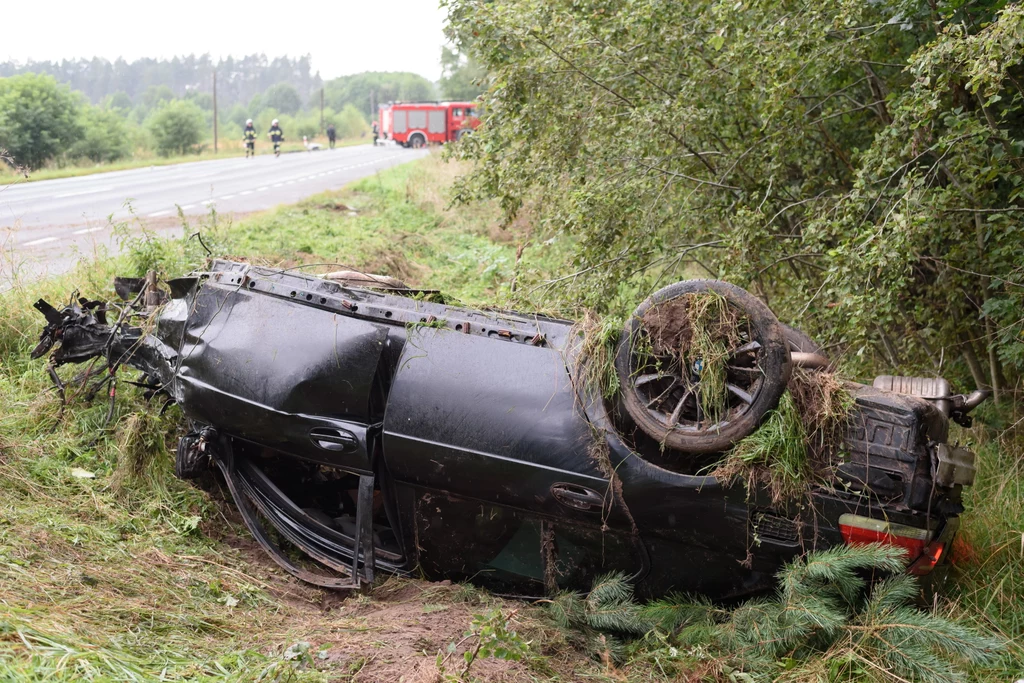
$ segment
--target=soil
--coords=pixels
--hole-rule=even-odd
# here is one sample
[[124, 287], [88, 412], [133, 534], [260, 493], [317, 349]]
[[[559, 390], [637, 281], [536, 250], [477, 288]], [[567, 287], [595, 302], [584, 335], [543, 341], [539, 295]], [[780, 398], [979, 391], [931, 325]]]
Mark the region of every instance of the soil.
[[741, 324], [739, 312], [732, 306], [723, 305], [719, 308], [716, 294], [688, 294], [650, 307], [644, 314], [642, 321], [651, 341], [652, 349], [656, 355], [683, 357], [703, 330], [710, 339], [724, 341], [728, 345], [735, 345], [738, 339], [737, 332]]
[[[583, 671], [593, 671], [596, 663], [567, 644], [562, 634], [544, 620], [541, 609], [524, 602], [501, 599], [479, 589], [445, 581], [433, 582], [382, 575], [374, 586], [361, 592], [325, 590], [303, 583], [281, 570], [249, 535], [233, 505], [225, 500], [226, 493], [211, 478], [203, 483], [224, 518], [203, 524], [202, 531], [213, 539], [234, 549], [245, 559], [245, 580], [262, 587], [280, 602], [298, 640], [309, 642], [314, 669], [327, 673], [330, 681], [357, 681], [365, 683], [442, 683], [444, 676], [438, 665], [439, 655], [447, 674], [460, 674], [466, 665], [463, 655], [476, 641], [465, 636], [474, 618], [499, 608], [519, 635], [533, 643], [531, 651], [545, 655], [542, 676], [537, 664], [488, 658], [475, 660], [466, 679], [499, 682], [529, 682], [557, 676], [565, 680], [577, 680]], [[263, 652], [275, 659], [282, 652]], [[451, 644], [456, 646], [453, 653], [447, 651]]]
[[659, 355], [680, 355], [688, 349], [691, 343], [693, 335], [693, 328], [689, 311], [691, 299], [689, 296], [683, 296], [649, 308], [642, 318], [644, 326], [650, 337], [653, 351]]
[[[465, 590], [446, 582], [436, 583], [391, 579], [364, 596], [349, 598], [329, 608], [324, 625], [329, 629], [317, 647], [327, 649], [328, 655], [323, 668], [353, 674], [358, 680], [386, 683], [432, 683], [441, 681], [442, 674], [438, 667], [438, 654], [444, 659], [442, 665], [448, 673], [460, 673], [465, 667], [463, 652], [475, 645], [475, 639], [463, 636], [476, 613], [487, 612], [491, 607], [475, 602], [460, 602], [460, 593]], [[488, 681], [522, 681], [535, 680], [525, 663], [492, 659], [480, 659], [471, 666], [471, 676]], [[456, 644], [456, 651], [448, 655], [448, 644]]]

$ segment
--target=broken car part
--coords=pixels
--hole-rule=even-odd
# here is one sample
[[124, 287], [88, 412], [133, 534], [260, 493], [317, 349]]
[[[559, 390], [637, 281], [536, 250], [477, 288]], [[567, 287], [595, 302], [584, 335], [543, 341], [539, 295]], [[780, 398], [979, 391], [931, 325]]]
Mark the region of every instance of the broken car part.
[[587, 587], [597, 574], [620, 570], [635, 579], [640, 596], [687, 590], [722, 599], [768, 590], [780, 566], [806, 550], [874, 540], [904, 547], [916, 571], [932, 576], [945, 563], [961, 510], [961, 490], [973, 481], [974, 454], [948, 443], [949, 419], [967, 414], [980, 398], [953, 395], [940, 385], [893, 377], [874, 387], [851, 385], [854, 406], [843, 447], [834, 456], [831, 479], [812, 485], [803, 498], [778, 502], [755, 487], [729, 486], [702, 472], [709, 459], [755, 427], [783, 392], [796, 352], [825, 357], [811, 340], [786, 331], [763, 304], [739, 288], [719, 282], [681, 283], [661, 291], [632, 320], [641, 320], [651, 305], [710, 290], [728, 301], [739, 329], [727, 354], [728, 401], [714, 423], [705, 423], [687, 392], [701, 375], [696, 358], [686, 369], [668, 358], [659, 366], [634, 346], [641, 329], [631, 321], [616, 361], [624, 391], [609, 400], [588, 376], [581, 337], [572, 322], [536, 315], [468, 309], [329, 279], [220, 260], [203, 271], [168, 282], [170, 297], [159, 311], [147, 314], [142, 286], [111, 326], [104, 305], [74, 302], [59, 311], [40, 301], [47, 322], [34, 357], [52, 348], [51, 367], [103, 358], [108, 368], [130, 366], [143, 371], [145, 384], [177, 401], [189, 425], [176, 454], [178, 476], [192, 478], [214, 466], [227, 483], [247, 527], [277, 564], [302, 579], [322, 586], [351, 587], [368, 582], [376, 572], [420, 572], [432, 579], [470, 580], [504, 592], [526, 595]]

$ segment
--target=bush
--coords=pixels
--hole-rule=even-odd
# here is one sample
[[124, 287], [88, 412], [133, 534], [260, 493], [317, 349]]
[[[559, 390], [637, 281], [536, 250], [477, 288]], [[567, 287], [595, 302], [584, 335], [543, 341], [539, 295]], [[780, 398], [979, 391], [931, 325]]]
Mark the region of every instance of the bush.
[[296, 89], [288, 83], [280, 83], [268, 88], [263, 97], [262, 106], [275, 109], [282, 113], [289, 114], [295, 114], [301, 109], [301, 99]]
[[234, 124], [240, 129], [244, 128], [247, 119], [251, 118], [246, 107], [240, 104], [235, 104], [228, 114], [227, 119], [229, 122]]
[[555, 226], [576, 244], [575, 277], [561, 279], [568, 297], [602, 311], [623, 281], [642, 289], [683, 277], [690, 268], [749, 287], [792, 323], [802, 317], [852, 367], [866, 374], [877, 360], [903, 374], [932, 373], [938, 358], [950, 379], [1010, 388], [1024, 375], [1021, 201], [1024, 197], [1024, 138], [1021, 57], [1024, 52], [1024, 5], [1004, 2], [832, 2], [803, 7], [775, 0], [751, 3], [573, 0], [491, 2], [450, 0], [448, 33], [491, 73], [483, 127], [453, 153], [481, 161], [455, 192], [456, 197], [497, 196], [511, 221], [520, 207], [539, 196], [535, 224]]
[[65, 86], [59, 85], [53, 77], [34, 74], [25, 74], [0, 80], [0, 148], [6, 149], [16, 164], [34, 169], [38, 168], [67, 148], [79, 135], [81, 130], [78, 120], [79, 106], [77, 97]]
[[364, 134], [369, 130], [369, 125], [361, 112], [353, 104], [347, 104], [334, 118], [337, 134], [339, 138], [354, 138]]
[[204, 137], [206, 125], [204, 113], [197, 105], [190, 101], [176, 100], [164, 106], [151, 116], [147, 126], [154, 140], [157, 152], [163, 156], [170, 156], [174, 154], [184, 154], [198, 151], [197, 147]]
[[[780, 588], [772, 598], [755, 598], [730, 609], [678, 594], [643, 606], [635, 603], [632, 585], [620, 574], [598, 577], [589, 595], [562, 593], [550, 603], [551, 614], [558, 626], [576, 631], [573, 639], [607, 661], [656, 662], [662, 674], [704, 671], [706, 679], [766, 683], [774, 681], [957, 682], [966, 680], [965, 671], [995, 664], [1005, 641], [938, 614], [923, 611], [912, 604], [919, 591], [915, 577], [902, 572], [906, 558], [899, 548], [877, 545], [841, 546], [794, 559], [778, 575]], [[626, 648], [620, 638], [634, 639], [633, 647]], [[864, 577], [873, 575], [877, 579], [870, 584]]]
[[311, 113], [304, 116], [298, 116], [294, 117], [294, 131], [296, 139], [300, 139], [303, 135], [311, 138], [317, 136], [320, 132], [320, 120], [319, 111], [315, 114]]
[[113, 111], [103, 110], [93, 107], [87, 107], [82, 111], [79, 121], [83, 134], [81, 138], [73, 144], [68, 155], [73, 158], [86, 158], [96, 163], [112, 162], [131, 155], [131, 144], [128, 129], [123, 118]]

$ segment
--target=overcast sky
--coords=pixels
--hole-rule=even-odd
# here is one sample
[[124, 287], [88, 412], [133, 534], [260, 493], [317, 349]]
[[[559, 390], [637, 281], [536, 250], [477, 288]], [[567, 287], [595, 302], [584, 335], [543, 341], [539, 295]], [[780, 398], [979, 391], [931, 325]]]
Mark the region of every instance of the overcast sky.
[[178, 55], [210, 53], [213, 58], [263, 53], [270, 57], [312, 55], [313, 65], [325, 79], [365, 71], [411, 71], [434, 81], [440, 77], [440, 47], [444, 41], [442, 29], [445, 14], [436, 0], [380, 0], [324, 2], [320, 0], [270, 3], [266, 1], [182, 0], [161, 3], [148, 0], [49, 0], [26, 2], [3, 1], [3, 29], [0, 38], [0, 59], [22, 62], [98, 56], [110, 59], [169, 58]]

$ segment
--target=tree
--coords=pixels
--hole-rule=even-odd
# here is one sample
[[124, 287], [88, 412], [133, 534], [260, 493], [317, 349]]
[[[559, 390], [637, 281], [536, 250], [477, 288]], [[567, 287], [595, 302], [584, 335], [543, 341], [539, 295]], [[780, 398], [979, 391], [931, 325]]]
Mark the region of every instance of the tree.
[[296, 114], [301, 108], [301, 99], [296, 89], [288, 83], [279, 83], [267, 89], [263, 96], [262, 103], [263, 108], [269, 108], [274, 109], [281, 113], [292, 115]]
[[53, 77], [31, 74], [0, 79], [0, 148], [5, 148], [16, 163], [34, 169], [40, 167], [66, 149], [80, 136], [81, 129], [78, 121], [79, 99], [65, 86], [59, 85]]
[[250, 100], [248, 106], [248, 110], [250, 117], [255, 118], [264, 108], [263, 96], [260, 94], [255, 94]]
[[246, 120], [250, 118], [247, 108], [240, 104], [236, 104], [231, 109], [226, 119], [240, 128], [244, 128]]
[[476, 63], [474, 59], [446, 46], [442, 46], [442, 53], [441, 57], [442, 73], [440, 80], [441, 95], [446, 99], [460, 101], [473, 101], [482, 94], [484, 89], [481, 85], [486, 77], [486, 71]]
[[152, 85], [147, 88], [142, 96], [142, 103], [145, 108], [151, 110], [156, 108], [165, 103], [172, 101], [174, 98], [174, 92], [166, 85]]
[[1024, 49], [1024, 7], [991, 2], [937, 4], [920, 0], [868, 3], [852, 0], [808, 5], [787, 0], [734, 4], [708, 0], [670, 4], [655, 0], [450, 1], [449, 35], [456, 45], [469, 44], [493, 80], [484, 100], [485, 125], [455, 152], [481, 161], [457, 189], [460, 199], [496, 195], [510, 218], [532, 199], [537, 224], [560, 226], [577, 250], [563, 297], [609, 311], [663, 283], [696, 272], [735, 281], [756, 291], [788, 322], [805, 315], [809, 326], [862, 370], [881, 363], [898, 372], [934, 372], [939, 359], [962, 358], [960, 380], [1000, 386], [1007, 365], [1024, 372], [1024, 275], [1020, 263], [1024, 185], [1024, 124], [1021, 59]]
[[68, 155], [73, 158], [84, 157], [96, 163], [112, 162], [125, 157], [132, 152], [127, 127], [122, 117], [113, 111], [87, 106], [81, 111], [80, 124], [83, 134], [71, 147]]
[[150, 117], [147, 126], [154, 139], [158, 153], [164, 156], [194, 152], [204, 137], [206, 127], [204, 114], [200, 108], [192, 102], [183, 100], [176, 100], [165, 105]]
[[130, 97], [124, 91], [118, 91], [107, 97], [104, 103], [107, 109], [113, 110], [125, 114], [132, 109], [133, 103]]
[[181, 95], [196, 87], [203, 92], [211, 92], [210, 73], [218, 72], [218, 102], [226, 108], [237, 103], [244, 103], [276, 83], [287, 82], [296, 88], [304, 100], [319, 90], [323, 83], [317, 73], [313, 72], [310, 56], [269, 58], [262, 54], [252, 54], [241, 58], [227, 57], [215, 62], [206, 54], [160, 59], [143, 58], [130, 62], [121, 59], [111, 62], [101, 58], [20, 63], [0, 61], [0, 77], [29, 73], [45, 73], [83, 93], [94, 103], [100, 103], [108, 96], [119, 91], [125, 92], [134, 102], [141, 103], [143, 94], [150, 86], [166, 86], [174, 93]]
[[198, 90], [189, 90], [186, 94], [185, 99], [193, 102], [198, 106], [205, 111], [213, 111], [213, 98], [211, 93], [196, 91]]
[[434, 85], [420, 75], [403, 72], [365, 72], [358, 74], [341, 77], [325, 83], [325, 99], [328, 106], [337, 111], [342, 111], [347, 104], [351, 104], [369, 116], [375, 116], [375, 112], [371, 111], [371, 102], [376, 105], [393, 101], [427, 101], [437, 99]]
[[369, 126], [363, 114], [353, 105], [349, 104], [334, 117], [337, 135], [340, 138], [356, 138], [368, 132]]

